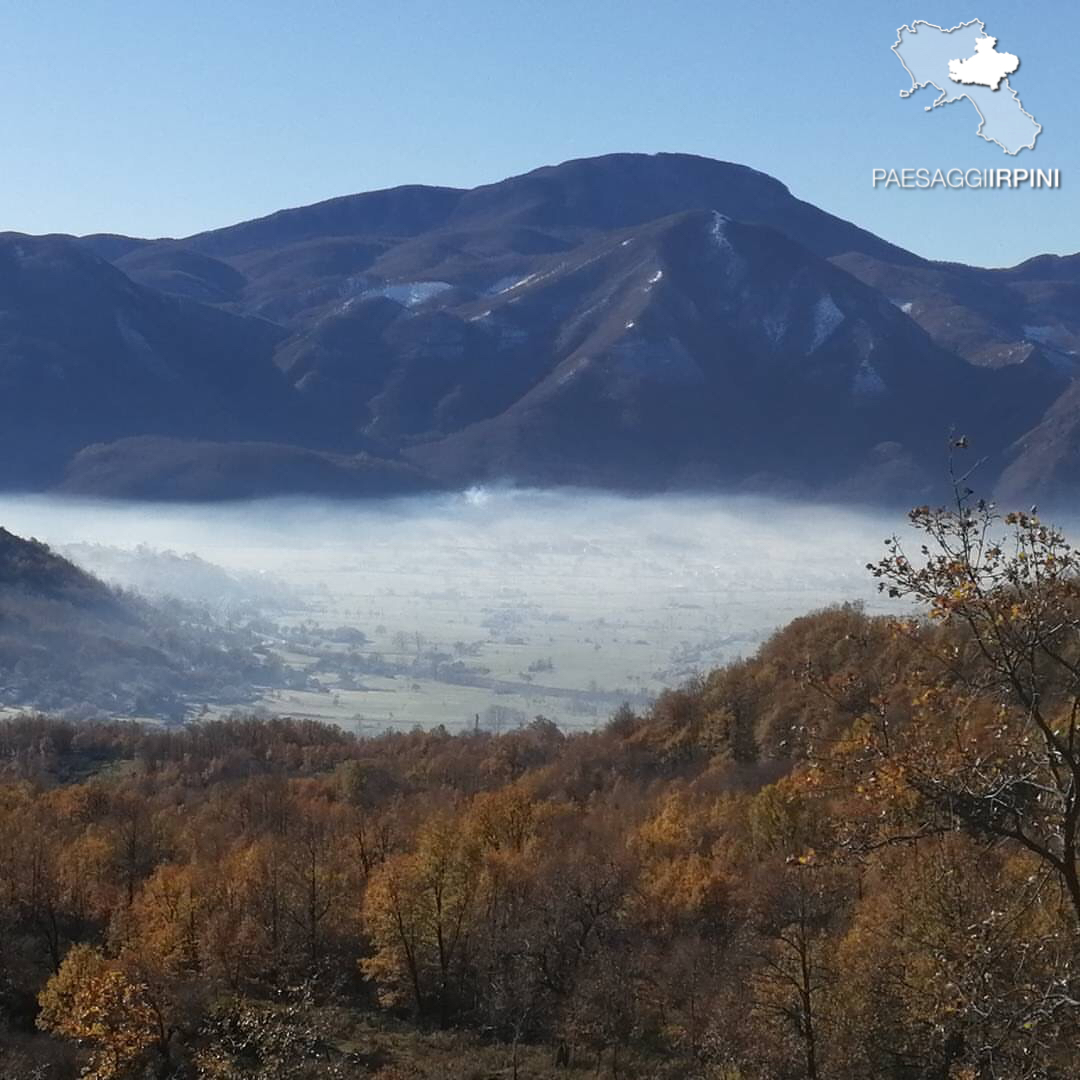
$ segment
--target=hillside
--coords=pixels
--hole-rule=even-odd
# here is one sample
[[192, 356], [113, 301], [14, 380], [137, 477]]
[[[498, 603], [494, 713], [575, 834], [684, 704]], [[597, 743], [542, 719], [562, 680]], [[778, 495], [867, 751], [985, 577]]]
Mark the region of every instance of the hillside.
[[111, 589], [37, 541], [21, 539], [0, 527], [0, 707], [18, 704], [85, 714], [137, 715], [177, 721], [198, 704], [215, 701], [222, 692], [230, 702], [253, 696], [253, 686], [280, 683], [281, 673], [273, 662], [251, 651], [258, 641], [237, 629], [225, 630], [201, 609], [176, 602], [154, 603]]
[[[964, 431], [988, 459], [985, 483], [1021, 475], [1048, 497], [1066, 500], [1080, 482], [1067, 436], [1080, 331], [1072, 260], [1040, 256], [1008, 271], [929, 262], [796, 198], [782, 182], [743, 166], [680, 154], [617, 154], [562, 163], [471, 190], [416, 186], [352, 195], [177, 240], [0, 236], [0, 421], [0, 485], [136, 497], [216, 498], [304, 490], [361, 496], [488, 480], [659, 490], [707, 489], [785, 491], [876, 501], [920, 499], [937, 477], [948, 431]], [[262, 444], [268, 463], [253, 468], [250, 451], [230, 444]]]
[[[309, 720], [234, 716], [169, 729], [122, 723], [75, 724], [30, 714], [0, 721], [1, 910], [0, 1069], [5, 1075], [136, 1076], [418, 1080], [608, 1076], [625, 1080], [990, 1077], [1063, 1079], [1076, 1074], [1077, 821], [1067, 777], [1080, 771], [1080, 751], [1050, 717], [1075, 716], [1079, 700], [1080, 559], [1053, 528], [1024, 513], [1000, 522], [988, 510], [962, 504], [957, 512], [919, 509], [911, 516], [930, 546], [912, 562], [892, 543], [872, 570], [894, 598], [915, 595], [932, 619], [873, 617], [846, 605], [793, 620], [752, 656], [667, 693], [641, 715], [623, 706], [601, 730], [568, 735], [542, 716], [504, 733], [411, 730], [364, 739]], [[948, 548], [975, 526], [995, 538], [985, 557]]]
[[203, 501], [295, 494], [360, 498], [422, 493], [440, 489], [438, 482], [408, 462], [385, 460], [363, 452], [348, 455], [268, 442], [216, 442], [148, 436], [139, 436], [85, 446], [71, 459], [56, 490], [64, 493], [128, 499]]

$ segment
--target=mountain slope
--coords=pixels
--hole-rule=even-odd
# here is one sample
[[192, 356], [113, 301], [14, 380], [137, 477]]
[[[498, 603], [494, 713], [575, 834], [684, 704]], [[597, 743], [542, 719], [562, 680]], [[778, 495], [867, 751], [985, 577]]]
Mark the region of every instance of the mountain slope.
[[0, 236], [0, 478], [5, 485], [35, 485], [55, 479], [63, 462], [89, 442], [145, 431], [221, 437], [270, 430], [292, 433], [301, 431], [294, 395], [269, 362], [282, 330], [264, 321], [241, 317], [160, 293], [134, 283], [115, 267], [69, 239], [5, 234]]
[[1002, 272], [929, 262], [794, 197], [783, 183], [747, 167], [681, 154], [616, 154], [553, 165], [471, 190], [414, 186], [342, 197], [179, 240], [0, 236], [0, 484], [146, 497], [230, 497], [300, 489], [365, 495], [486, 479], [644, 487], [764, 488], [895, 499], [925, 492], [950, 428], [963, 429], [988, 458], [987, 481], [1018, 460], [1036, 461], [1075, 413], [1070, 388], [1080, 354], [1080, 272], [1075, 259], [1039, 258]]
[[57, 490], [70, 494], [103, 496], [113, 498], [193, 501], [265, 497], [292, 494], [328, 495], [357, 498], [423, 493], [438, 486], [417, 468], [407, 463], [378, 459], [368, 454], [344, 455], [294, 446], [263, 442], [216, 442], [143, 436], [88, 446], [73, 457]]
[[614, 154], [553, 165], [468, 191], [414, 186], [344, 197], [175, 241], [121, 243], [116, 237], [87, 239], [138, 281], [186, 296], [197, 296], [293, 324], [310, 320], [335, 302], [398, 281], [433, 281], [479, 289], [488, 288], [509, 274], [525, 276], [533, 258], [573, 247], [605, 231], [637, 225], [689, 210], [717, 210], [737, 220], [773, 226], [822, 256], [854, 251], [903, 264], [921, 265], [918, 257], [793, 197], [781, 182], [744, 166], [684, 154]]
[[952, 264], [915, 266], [899, 264], [858, 253], [850, 253], [834, 258], [834, 263], [887, 296], [924, 328], [939, 345], [957, 353], [975, 365], [994, 367], [1021, 364], [1034, 360], [1050, 364], [1071, 378], [1080, 372], [1080, 275], [1074, 281], [1068, 260], [1047, 257], [1033, 260], [1009, 270], [989, 270]]
[[[931, 462], [949, 428], [966, 422], [973, 438], [1005, 430], [1018, 434], [1035, 421], [1037, 404], [1015, 409], [1016, 397], [998, 390], [1040, 386], [1035, 400], [1049, 400], [1064, 383], [1051, 369], [997, 374], [977, 371], [933, 344], [919, 328], [877, 293], [772, 229], [738, 223], [713, 212], [696, 211], [603, 238], [488, 300], [459, 310], [465, 321], [514, 346], [547, 316], [543, 340], [531, 354], [547, 360], [524, 393], [516, 386], [504, 411], [408, 454], [448, 478], [512, 476], [527, 482], [602, 482], [618, 486], [708, 486], [813, 491], [831, 487], [870, 497], [883, 461]], [[477, 377], [479, 387], [491, 391], [491, 377]], [[448, 394], [461, 396], [460, 382]]]
[[468, 191], [450, 217], [450, 224], [507, 222], [539, 228], [601, 230], [633, 226], [689, 210], [715, 210], [740, 221], [772, 226], [822, 257], [852, 251], [917, 264], [924, 260], [845, 221], [794, 197], [781, 181], [745, 166], [687, 154], [662, 153], [653, 155], [617, 154], [568, 161]]
[[104, 709], [114, 713], [182, 717], [190, 701], [213, 701], [219, 689], [253, 693], [253, 684], [271, 684], [279, 677], [275, 668], [249, 652], [251, 644], [236, 631], [224, 631], [201, 619], [196, 609], [186, 610], [176, 602], [155, 605], [112, 589], [35, 540], [24, 540], [0, 527], [0, 704], [52, 708]]

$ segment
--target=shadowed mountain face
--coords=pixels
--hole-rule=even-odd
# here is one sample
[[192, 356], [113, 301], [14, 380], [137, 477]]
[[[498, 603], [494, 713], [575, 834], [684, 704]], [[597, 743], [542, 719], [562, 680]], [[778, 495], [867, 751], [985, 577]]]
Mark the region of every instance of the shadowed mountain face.
[[5, 485], [37, 486], [55, 481], [69, 457], [88, 443], [143, 432], [225, 437], [276, 429], [286, 438], [301, 431], [295, 393], [267, 361], [284, 332], [274, 325], [160, 293], [139, 284], [74, 241], [61, 237], [29, 237], [7, 234], [0, 237], [0, 476]]
[[[1075, 259], [1038, 258], [1006, 272], [930, 263], [793, 197], [782, 183], [745, 167], [683, 155], [612, 155], [567, 163], [471, 190], [411, 187], [345, 197], [180, 240], [5, 237], [0, 243], [0, 404], [10, 449], [0, 482], [41, 487], [61, 480], [75, 491], [218, 497], [304, 488], [365, 493], [423, 485], [418, 469], [440, 484], [500, 479], [638, 488], [707, 487], [813, 492], [873, 499], [920, 496], [939, 472], [946, 432], [962, 428], [989, 458], [990, 479], [1019, 460], [1053, 462], [1055, 491], [1071, 491], [1080, 480], [1061, 430], [1080, 341], [1080, 275]], [[232, 443], [274, 444], [262, 469]]]
[[[832, 493], [873, 499], [888, 473], [908, 491], [918, 491], [939, 462], [942, 434], [960, 424], [981, 442], [999, 429], [1024, 430], [1038, 416], [1030, 403], [1017, 411], [1015, 397], [1000, 391], [1023, 384], [1037, 401], [1053, 395], [1063, 383], [1049, 367], [996, 375], [979, 371], [934, 344], [922, 330], [882, 296], [772, 229], [738, 223], [716, 212], [695, 211], [597, 240], [495, 297], [460, 311], [498, 343], [508, 340], [519, 349], [527, 328], [545, 312], [561, 312], [543, 349], [551, 364], [533, 372], [495, 360], [477, 377], [478, 387], [491, 393], [501, 367], [534, 380], [489, 403], [490, 416], [408, 453], [442, 475], [506, 476], [539, 484], [558, 478], [646, 488], [699, 486], [782, 491], [828, 490]], [[445, 397], [429, 419], [433, 428], [443, 420]], [[805, 471], [798, 460], [804, 453], [814, 460]]]

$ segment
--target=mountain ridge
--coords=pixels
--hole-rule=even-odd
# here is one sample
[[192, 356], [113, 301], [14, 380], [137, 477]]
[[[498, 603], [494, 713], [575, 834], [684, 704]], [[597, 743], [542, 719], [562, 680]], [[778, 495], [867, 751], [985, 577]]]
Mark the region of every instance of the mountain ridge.
[[[471, 189], [410, 185], [330, 199], [180, 239], [0, 235], [0, 383], [9, 450], [0, 483], [148, 497], [179, 485], [188, 498], [246, 496], [274, 486], [235, 445], [271, 447], [290, 491], [309, 474], [314, 490], [380, 494], [398, 478], [403, 490], [489, 480], [662, 489], [693, 485], [746, 491], [760, 485], [872, 500], [925, 493], [950, 428], [974, 433], [997, 478], [1065, 494], [1080, 486], [1071, 440], [1061, 434], [1073, 411], [1067, 392], [1080, 369], [1080, 273], [1069, 258], [1042, 256], [1000, 271], [930, 261], [794, 197], [784, 183], [746, 166], [683, 154], [614, 154], [565, 162]], [[19, 290], [14, 249], [46, 250], [34, 304]], [[340, 482], [358, 454], [369, 463], [364, 483]], [[50, 446], [16, 457], [43, 426]], [[34, 403], [62, 395], [50, 418]]]

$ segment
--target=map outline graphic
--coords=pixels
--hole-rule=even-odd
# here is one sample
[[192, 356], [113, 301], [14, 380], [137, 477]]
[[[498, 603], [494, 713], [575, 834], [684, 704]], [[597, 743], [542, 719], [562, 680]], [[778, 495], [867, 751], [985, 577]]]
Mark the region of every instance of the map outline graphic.
[[924, 106], [924, 111], [930, 112], [935, 108], [955, 103], [966, 98], [975, 110], [979, 118], [976, 134], [981, 138], [1000, 147], [1007, 154], [1014, 157], [1025, 149], [1033, 150], [1044, 127], [1024, 107], [1017, 91], [1013, 89], [1007, 76], [1001, 81], [1002, 88], [1008, 91], [1020, 112], [1035, 126], [1030, 142], [1011, 149], [997, 138], [984, 133], [988, 117], [980, 107], [967, 83], [959, 83], [949, 79], [947, 70], [944, 87], [932, 77], [919, 81], [900, 51], [904, 44], [903, 35], [905, 31], [912, 35], [918, 36], [920, 26], [947, 35], [978, 25], [980, 35], [988, 36], [984, 20], [976, 18], [948, 29], [925, 20], [916, 20], [897, 29], [897, 41], [890, 47], [913, 82], [911, 88], [900, 90], [900, 97], [907, 99], [926, 86], [932, 86], [939, 91], [939, 97], [928, 106]]

